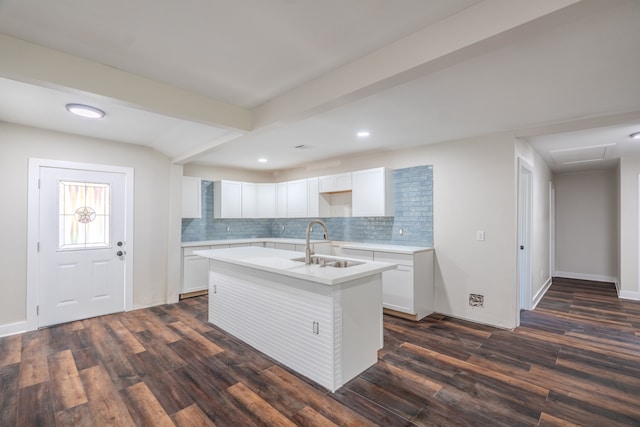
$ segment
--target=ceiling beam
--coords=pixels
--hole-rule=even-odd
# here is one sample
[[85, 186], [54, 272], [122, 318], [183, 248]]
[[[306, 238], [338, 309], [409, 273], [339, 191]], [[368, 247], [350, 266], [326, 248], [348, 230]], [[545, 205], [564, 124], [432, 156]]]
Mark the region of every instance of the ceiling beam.
[[424, 74], [433, 65], [448, 57], [455, 56], [459, 61], [461, 51], [542, 17], [582, 1], [578, 0], [487, 0], [431, 25], [322, 76], [270, 101], [255, 109], [254, 130], [276, 124], [297, 121], [329, 110], [345, 103], [364, 98], [374, 93], [412, 80]]
[[249, 131], [252, 126], [252, 112], [246, 109], [209, 98], [89, 60], [47, 48], [5, 35], [0, 33], [0, 77], [21, 81], [61, 90], [76, 91], [98, 95], [140, 109], [177, 118], [234, 130]]

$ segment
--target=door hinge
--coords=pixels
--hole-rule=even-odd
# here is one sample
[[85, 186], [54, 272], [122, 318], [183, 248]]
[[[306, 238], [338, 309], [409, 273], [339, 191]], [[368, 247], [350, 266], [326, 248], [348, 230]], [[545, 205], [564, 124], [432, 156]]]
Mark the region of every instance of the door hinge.
[[313, 325], [313, 327], [312, 332], [317, 335], [318, 333], [319, 335], [319, 322], [315, 322], [314, 320]]
[[37, 184], [37, 188], [40, 189], [41, 181], [42, 180], [38, 179]]
[[37, 252], [41, 251], [40, 250], [40, 242], [37, 242]]
[[37, 315], [39, 315], [39, 305], [37, 305], [36, 308]]
[[217, 285], [214, 284], [212, 287], [212, 293], [215, 293], [213, 294], [217, 293]]

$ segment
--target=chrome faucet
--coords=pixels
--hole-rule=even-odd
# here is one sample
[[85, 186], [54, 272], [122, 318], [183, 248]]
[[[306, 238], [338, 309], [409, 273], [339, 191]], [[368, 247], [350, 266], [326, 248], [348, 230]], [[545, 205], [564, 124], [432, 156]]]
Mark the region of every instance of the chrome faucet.
[[313, 219], [308, 223], [306, 230], [306, 239], [305, 260], [305, 264], [311, 264], [311, 255], [313, 255], [310, 245], [310, 235], [311, 229], [314, 224], [317, 224], [321, 225], [324, 231], [324, 236], [325, 240], [328, 240], [328, 231], [325, 223], [318, 219]]

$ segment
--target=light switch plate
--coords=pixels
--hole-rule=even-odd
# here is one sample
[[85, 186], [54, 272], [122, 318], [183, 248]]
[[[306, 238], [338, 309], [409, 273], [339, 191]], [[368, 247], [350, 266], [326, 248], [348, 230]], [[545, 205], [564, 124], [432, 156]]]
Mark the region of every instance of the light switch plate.
[[478, 230], [476, 234], [476, 237], [478, 241], [484, 241], [485, 239], [485, 232], [481, 230]]

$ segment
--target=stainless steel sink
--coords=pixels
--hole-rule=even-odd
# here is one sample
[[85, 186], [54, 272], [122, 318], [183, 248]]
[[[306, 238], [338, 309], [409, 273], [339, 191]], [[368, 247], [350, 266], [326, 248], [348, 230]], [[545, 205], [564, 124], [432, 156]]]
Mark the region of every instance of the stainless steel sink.
[[[314, 265], [318, 265], [321, 267], [346, 268], [354, 266], [363, 264], [363, 262], [348, 260], [332, 258], [333, 257], [319, 256], [315, 255], [310, 257], [310, 264]], [[305, 263], [305, 257], [301, 257], [292, 259], [292, 261], [301, 262]]]

